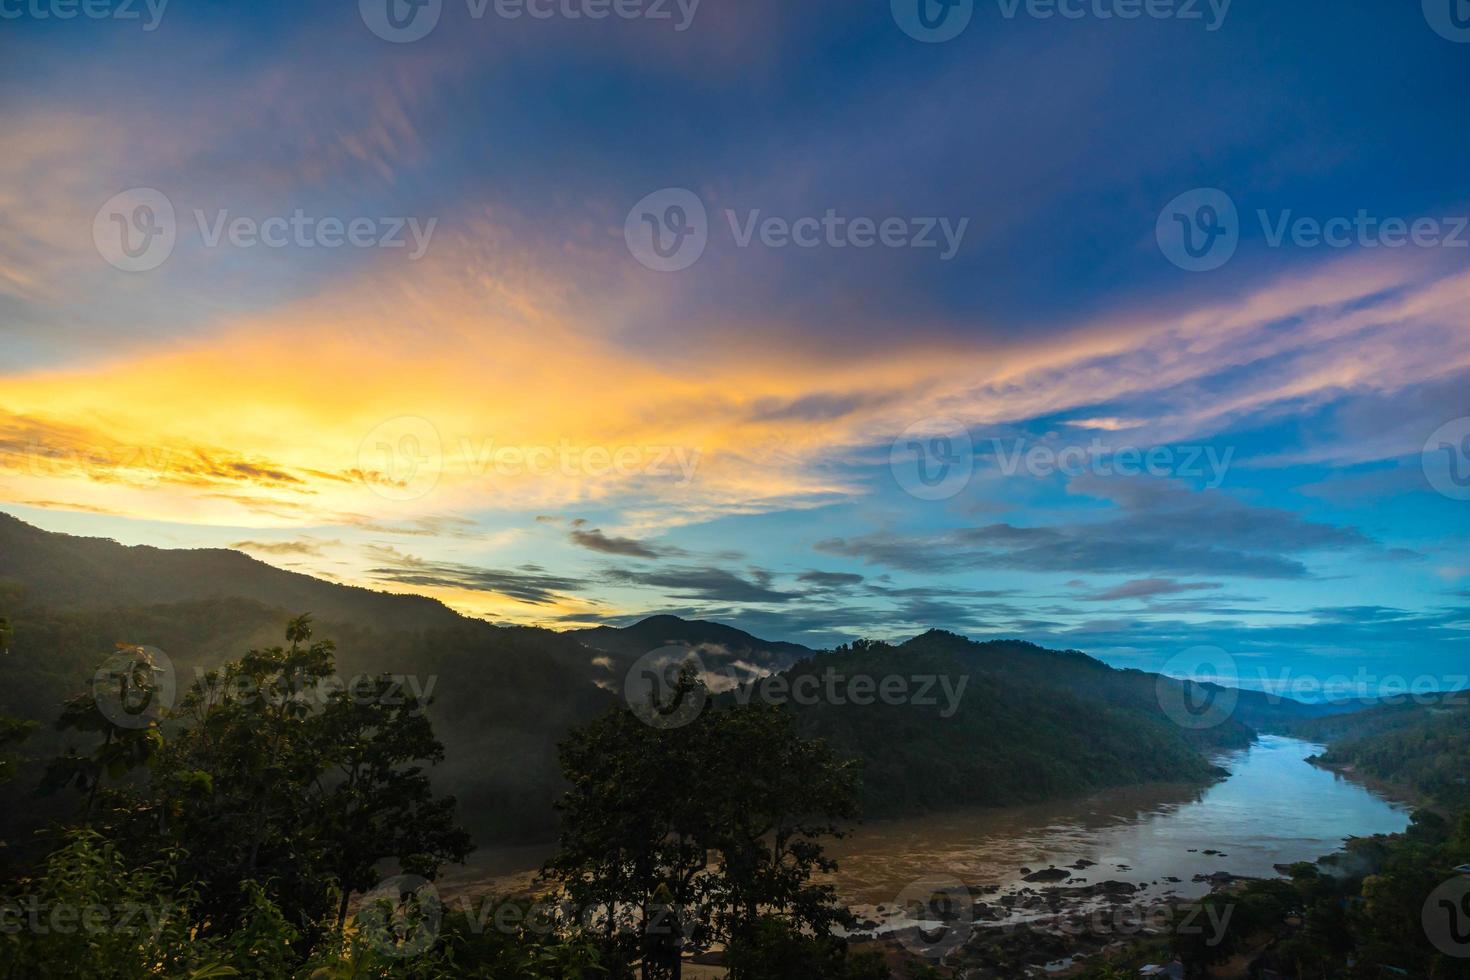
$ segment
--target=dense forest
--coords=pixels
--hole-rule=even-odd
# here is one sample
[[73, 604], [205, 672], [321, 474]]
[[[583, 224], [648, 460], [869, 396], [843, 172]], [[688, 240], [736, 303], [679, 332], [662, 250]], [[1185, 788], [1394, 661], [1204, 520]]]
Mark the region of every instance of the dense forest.
[[[559, 748], [561, 848], [543, 872], [556, 912], [541, 925], [513, 900], [447, 911], [432, 883], [446, 863], [462, 861], [474, 845], [456, 821], [456, 800], [433, 793], [429, 773], [446, 758], [422, 702], [386, 674], [340, 685], [333, 643], [316, 637], [309, 617], [286, 625], [286, 644], [253, 650], [204, 673], [166, 708], [163, 670], [148, 648], [119, 643], [84, 689], [65, 701], [55, 725], [75, 742], [47, 763], [39, 794], [63, 798], [65, 815], [38, 838], [46, 855], [0, 887], [0, 975], [7, 977], [481, 977], [493, 980], [677, 979], [685, 956], [719, 946], [735, 980], [787, 977], [877, 980], [888, 972], [875, 957], [851, 956], [833, 930], [855, 920], [812, 875], [833, 869], [821, 846], [857, 816], [857, 772], [823, 743], [798, 736], [787, 711], [772, 705], [709, 707], [678, 730], [649, 726], [623, 705], [572, 731]], [[23, 750], [34, 725], [0, 716], [0, 780], [13, 780], [12, 753]], [[696, 671], [679, 676], [677, 697], [708, 698]], [[0, 651], [18, 649], [8, 620], [0, 619]]]
[[1024, 643], [978, 643], [936, 630], [897, 646], [864, 641], [818, 655], [793, 667], [785, 677], [836, 675], [969, 678], [953, 714], [946, 717], [942, 687], [935, 685], [932, 705], [834, 704], [823, 701], [797, 708], [799, 729], [862, 761], [864, 811], [872, 816], [888, 816], [963, 804], [1006, 805], [1079, 794], [1110, 786], [1156, 781], [1204, 782], [1223, 774], [1199, 749], [1247, 745], [1254, 733], [1235, 723], [1201, 732], [1198, 745], [1162, 714], [1155, 693], [1156, 676], [1118, 672], [1083, 654], [1050, 651]]
[[1470, 712], [1461, 693], [1384, 705], [1350, 715], [1295, 723], [1292, 733], [1329, 744], [1320, 764], [1392, 784], [1423, 802], [1405, 833], [1350, 840], [1344, 850], [1313, 864], [1296, 864], [1283, 880], [1248, 882], [1205, 899], [1205, 903], [1234, 911], [1222, 942], [1207, 947], [1197, 935], [1177, 935], [1176, 945], [1187, 961], [1203, 968], [1249, 951], [1262, 969], [1275, 969], [1278, 975], [1326, 980], [1405, 976], [1440, 979], [1470, 977], [1470, 900], [1470, 878], [1458, 869], [1470, 863], [1470, 796], [1465, 792], [1470, 765]]
[[[436, 788], [459, 798], [461, 821], [481, 843], [553, 840], [556, 830], [553, 803], [563, 788], [555, 746], [574, 726], [588, 722], [621, 696], [623, 675], [639, 654], [664, 644], [698, 651], [706, 668], [718, 674], [730, 663], [756, 664], [787, 679], [831, 670], [845, 677], [928, 676], [966, 684], [956, 712], [944, 718], [938, 706], [791, 705], [803, 732], [823, 737], [865, 766], [862, 794], [870, 817], [956, 806], [1032, 801], [1141, 781], [1201, 781], [1218, 774], [1204, 755], [1248, 743], [1254, 731], [1237, 717], [1194, 732], [1169, 723], [1158, 704], [1159, 675], [1112, 668], [1079, 652], [1056, 652], [1020, 642], [974, 643], [956, 635], [932, 632], [897, 645], [859, 643], [818, 655], [796, 644], [772, 643], [720, 624], [656, 616], [627, 627], [567, 633], [496, 625], [460, 616], [435, 601], [343, 586], [272, 568], [238, 553], [139, 548], [45, 532], [0, 513], [0, 599], [16, 631], [15, 654], [0, 661], [0, 713], [37, 723], [32, 762], [22, 766], [22, 784], [39, 780], [39, 758], [66, 747], [66, 737], [51, 726], [59, 706], [95, 669], [99, 656], [119, 642], [153, 647], [169, 659], [181, 687], [248, 648], [270, 643], [286, 617], [310, 609], [319, 631], [334, 638], [338, 669], [345, 675], [390, 673], [435, 696], [427, 711], [447, 752], [433, 777]], [[17, 840], [56, 815], [52, 804], [5, 810], [0, 835]], [[1257, 709], [1285, 722], [1310, 708], [1282, 699]]]
[[[394, 620], [396, 598], [245, 565], [247, 574], [210, 585], [203, 580], [218, 555], [146, 551], [141, 565], [194, 580], [185, 601], [163, 602], [135, 582], [101, 602], [118, 576], [99, 574], [94, 600], [66, 606], [102, 557], [129, 557], [135, 549], [22, 530], [42, 567], [32, 576], [11, 550], [0, 590], [0, 791], [8, 801], [1, 833], [6, 915], [24, 920], [50, 908], [145, 911], [147, 930], [1, 929], [6, 976], [612, 977], [677, 977], [683, 956], [718, 949], [735, 978], [884, 978], [890, 968], [840, 938], [854, 920], [819, 877], [832, 869], [822, 845], [861, 819], [957, 806], [1024, 803], [1149, 781], [1204, 783], [1221, 775], [1211, 755], [1249, 744], [1260, 725], [1331, 744], [1320, 763], [1410, 788], [1426, 802], [1406, 834], [1351, 842], [1346, 851], [1272, 882], [1246, 882], [1210, 897], [1234, 911], [1223, 942], [1202, 947], [1192, 933], [1174, 935], [1168, 950], [1197, 970], [1245, 952], [1296, 977], [1465, 976], [1464, 963], [1426, 944], [1419, 910], [1470, 856], [1466, 801], [1467, 709], [1453, 699], [1354, 712], [1243, 693], [1231, 716], [1197, 728], [1177, 725], [1160, 704], [1210, 687], [1112, 667], [1082, 653], [932, 631], [899, 644], [864, 640], [822, 652], [766, 642], [728, 627], [667, 617], [577, 635], [492, 626], [413, 599]], [[447, 908], [431, 882], [478, 846], [528, 838], [561, 842], [541, 882], [562, 904], [540, 928], [515, 899]], [[700, 654], [705, 668], [758, 661], [771, 673], [752, 684], [713, 687], [691, 661], [675, 693], [705, 707], [677, 728], [645, 724], [611, 682], [653, 644]], [[875, 690], [896, 679], [909, 698], [790, 698], [791, 691], [857, 679]], [[291, 593], [325, 599], [342, 621], [288, 616], [269, 602]]]

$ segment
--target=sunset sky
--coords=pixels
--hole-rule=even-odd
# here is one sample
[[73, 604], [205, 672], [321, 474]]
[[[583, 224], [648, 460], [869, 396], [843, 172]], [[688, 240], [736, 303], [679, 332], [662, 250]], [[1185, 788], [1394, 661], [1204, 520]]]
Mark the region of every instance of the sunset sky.
[[[511, 18], [456, 0], [421, 40], [387, 41], [370, 28], [372, 1], [230, 5], [171, 0], [158, 16], [59, 19], [13, 4], [0, 28], [0, 508], [42, 528], [166, 547], [235, 547], [274, 565], [374, 588], [421, 592], [488, 619], [568, 628], [674, 611], [812, 645], [938, 628], [1082, 649], [1122, 666], [1157, 668], [1201, 643], [1229, 650], [1250, 674], [1453, 676], [1470, 671], [1470, 485], [1470, 359], [1470, 126], [1464, 125], [1470, 47], [1435, 29], [1419, 3], [1237, 0], [1216, 18], [1038, 18], [989, 0], [955, 39], [925, 44], [901, 30], [887, 0], [807, 3], [749, 0], [666, 3], [672, 18]], [[671, 188], [689, 190], [709, 211], [704, 253], [680, 272], [646, 268], [627, 245], [646, 197]], [[1219, 268], [1190, 272], [1162, 241], [1178, 198], [1217, 188], [1237, 207], [1238, 248]], [[741, 243], [747, 222], [827, 216], [933, 227], [940, 246]], [[111, 263], [109, 201], [142, 187], [163, 195], [175, 213], [173, 251], [154, 269], [132, 272]], [[1354, 231], [1339, 246], [1278, 229], [1359, 216], [1438, 231], [1437, 245]], [[284, 223], [317, 228], [280, 245], [210, 238], [236, 218]], [[947, 433], [955, 484], [914, 483], [911, 452]], [[322, 218], [396, 235], [403, 247], [324, 245]], [[1035, 448], [1089, 462], [1051, 472]], [[938, 228], [965, 231], [949, 258]]]

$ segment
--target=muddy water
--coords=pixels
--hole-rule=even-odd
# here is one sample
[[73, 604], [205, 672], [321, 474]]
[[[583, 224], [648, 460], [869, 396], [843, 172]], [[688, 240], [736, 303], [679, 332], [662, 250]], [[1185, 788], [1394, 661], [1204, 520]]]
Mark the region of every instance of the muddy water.
[[[1305, 762], [1321, 746], [1269, 735], [1250, 748], [1217, 759], [1232, 775], [1209, 787], [1158, 785], [1112, 790], [1094, 796], [1023, 807], [966, 809], [933, 816], [869, 823], [827, 849], [841, 864], [833, 879], [843, 900], [891, 927], [903, 923], [891, 913], [899, 897], [919, 883], [947, 878], [973, 886], [994, 886], [1000, 895], [1053, 883], [1023, 884], [1023, 869], [1065, 868], [1072, 880], [1056, 883], [1074, 886], [1118, 879], [1140, 887], [1133, 901], [1198, 897], [1211, 888], [1193, 877], [1222, 871], [1244, 876], [1272, 877], [1273, 865], [1315, 859], [1338, 849], [1345, 838], [1400, 831], [1407, 826], [1409, 807], [1379, 797], [1355, 783]], [[532, 888], [533, 869], [550, 854], [550, 848], [480, 853], [441, 883], [445, 892], [462, 895], [504, 894]], [[889, 906], [889, 916], [876, 913], [879, 905]]]
[[1222, 871], [1242, 876], [1272, 877], [1274, 865], [1315, 859], [1338, 849], [1345, 838], [1400, 831], [1408, 825], [1409, 807], [1379, 797], [1355, 783], [1304, 761], [1322, 747], [1292, 739], [1268, 736], [1249, 748], [1217, 759], [1232, 775], [1209, 787], [1154, 785], [1109, 791], [1091, 797], [1023, 807], [965, 810], [920, 818], [871, 823], [827, 849], [841, 863], [835, 881], [843, 898], [860, 910], [889, 905], [917, 883], [948, 878], [973, 886], [997, 886], [1001, 895], [1023, 887], [1023, 869], [1066, 868], [1071, 881], [1031, 883], [1038, 890], [1050, 884], [1083, 885], [1118, 879], [1141, 887], [1136, 900], [1206, 895], [1211, 886], [1193, 878]]

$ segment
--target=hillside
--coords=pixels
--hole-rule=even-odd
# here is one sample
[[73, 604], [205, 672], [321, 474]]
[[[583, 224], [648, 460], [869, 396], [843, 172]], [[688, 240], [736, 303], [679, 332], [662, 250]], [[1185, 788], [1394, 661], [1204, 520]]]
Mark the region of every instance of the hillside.
[[299, 573], [282, 570], [229, 549], [163, 549], [146, 546], [125, 546], [114, 541], [47, 532], [0, 511], [0, 583], [8, 580], [22, 585], [29, 600], [38, 605], [78, 610], [141, 606], [231, 597], [246, 597], [270, 607], [285, 610], [312, 610], [320, 619], [400, 629], [440, 628], [454, 625], [463, 618], [435, 600], [419, 596], [392, 594], [328, 582]]
[[1352, 714], [1302, 722], [1291, 727], [1292, 734], [1329, 745], [1318, 761], [1329, 767], [1347, 769], [1359, 775], [1409, 789], [1420, 796], [1457, 811], [1470, 809], [1470, 695], [1463, 692], [1427, 698], [1408, 699]]
[[[435, 601], [344, 586], [273, 568], [240, 553], [216, 550], [173, 551], [49, 533], [0, 514], [0, 609], [16, 627], [12, 653], [0, 661], [0, 712], [51, 723], [63, 699], [83, 688], [96, 665], [117, 641], [158, 647], [170, 656], [182, 687], [204, 670], [255, 647], [277, 644], [287, 618], [311, 611], [318, 636], [336, 641], [342, 673], [390, 672], [433, 685], [433, 722], [448, 751], [435, 783], [461, 800], [462, 818], [481, 842], [547, 838], [555, 832], [551, 804], [561, 788], [555, 745], [571, 729], [615, 703], [627, 665], [644, 653], [670, 644], [696, 650], [712, 672], [738, 668], [747, 677], [777, 672], [789, 679], [832, 669], [849, 676], [928, 675], [967, 679], [953, 714], [849, 703], [797, 706], [802, 729], [822, 735], [865, 765], [870, 816], [968, 804], [1007, 804], [1144, 781], [1198, 781], [1218, 773], [1205, 754], [1248, 744], [1254, 731], [1239, 715], [1202, 731], [1183, 730], [1168, 720], [1158, 702], [1158, 675], [1117, 669], [1077, 651], [1054, 651], [1011, 639], [982, 642], [935, 630], [896, 646], [864, 642], [818, 654], [797, 644], [763, 640], [727, 625], [657, 615], [629, 626], [558, 633], [542, 629], [501, 627], [460, 616]], [[1252, 724], [1280, 723], [1316, 708], [1243, 696]], [[38, 758], [61, 749], [61, 738], [47, 729], [27, 747]]]
[[713, 622], [684, 619], [669, 615], [657, 615], [646, 618], [626, 627], [602, 626], [565, 633], [588, 647], [606, 654], [608, 659], [602, 665], [606, 685], [616, 687], [629, 665], [644, 654], [667, 647], [682, 647], [694, 652], [709, 674], [719, 676], [710, 678], [711, 686], [720, 690], [737, 681], [744, 681], [787, 668], [814, 655], [815, 651], [796, 643], [764, 640], [731, 626]]
[[[1002, 641], [984, 643], [933, 630], [900, 645], [862, 643], [821, 654], [786, 673], [792, 684], [805, 675], [837, 674], [908, 678], [916, 698], [932, 677], [941, 679], [928, 687], [932, 707], [814, 704], [799, 708], [801, 730], [827, 739], [845, 753], [864, 760], [865, 811], [877, 817], [956, 805], [1011, 805], [1091, 792], [1107, 787], [1146, 782], [1204, 782], [1224, 774], [1200, 751], [1247, 746], [1255, 733], [1234, 721], [1206, 733], [1188, 733], [1169, 721], [1153, 696], [1156, 677], [1115, 670], [1085, 655]], [[954, 697], [963, 681], [963, 696]]]

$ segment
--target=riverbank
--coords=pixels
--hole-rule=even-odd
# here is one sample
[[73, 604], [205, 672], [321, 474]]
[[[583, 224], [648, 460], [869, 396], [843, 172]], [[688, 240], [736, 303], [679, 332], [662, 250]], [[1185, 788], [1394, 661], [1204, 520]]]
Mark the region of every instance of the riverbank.
[[[839, 870], [826, 878], [862, 923], [850, 938], [862, 948], [880, 949], [896, 966], [942, 953], [978, 976], [1069, 976], [1102, 957], [1145, 958], [1163, 948], [1171, 917], [1187, 913], [1199, 899], [1245, 880], [1275, 878], [1285, 866], [1335, 853], [1348, 838], [1403, 831], [1410, 809], [1397, 792], [1381, 794], [1351, 776], [1310, 763], [1322, 746], [1280, 736], [1265, 736], [1251, 747], [1221, 758], [1231, 775], [1209, 786], [1166, 784], [1122, 788], [1075, 799], [1020, 807], [979, 808], [866, 824], [826, 848]], [[552, 849], [524, 848], [482, 856], [481, 868], [458, 871], [441, 881], [441, 892], [453, 908], [462, 901], [536, 893], [535, 871]]]

